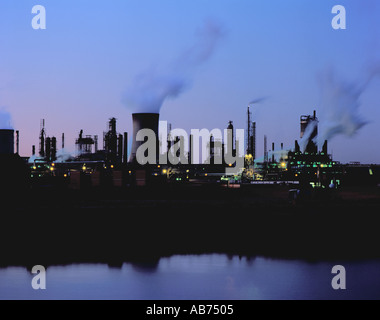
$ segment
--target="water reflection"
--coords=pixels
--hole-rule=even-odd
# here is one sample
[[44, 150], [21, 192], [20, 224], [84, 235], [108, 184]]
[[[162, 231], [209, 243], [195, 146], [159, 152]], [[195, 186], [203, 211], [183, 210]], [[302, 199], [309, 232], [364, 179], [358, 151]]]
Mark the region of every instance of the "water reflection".
[[[268, 259], [257, 257], [246, 257], [219, 255], [204, 255], [200, 256], [176, 256], [148, 261], [125, 263], [117, 261], [107, 264], [75, 264], [64, 266], [51, 266], [47, 268], [47, 291], [34, 291], [30, 284], [33, 277], [29, 268], [11, 267], [0, 269], [0, 299], [161, 299], [214, 299], [218, 300], [229, 299], [359, 299], [380, 299], [380, 261], [364, 262], [310, 263], [299, 261]], [[339, 292], [331, 289], [331, 267], [338, 263], [346, 266], [348, 290]]]

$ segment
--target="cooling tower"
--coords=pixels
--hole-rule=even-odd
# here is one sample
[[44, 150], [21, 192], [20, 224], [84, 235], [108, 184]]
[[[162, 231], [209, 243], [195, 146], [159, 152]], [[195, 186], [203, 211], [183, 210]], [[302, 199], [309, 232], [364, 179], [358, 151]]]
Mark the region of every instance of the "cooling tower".
[[138, 149], [145, 141], [136, 141], [136, 136], [139, 131], [143, 129], [151, 129], [155, 133], [156, 137], [156, 159], [158, 159], [158, 152], [159, 148], [158, 139], [159, 115], [158, 113], [136, 113], [132, 115], [133, 121], [133, 137], [131, 154], [129, 162], [136, 162], [136, 154]]
[[0, 154], [14, 154], [14, 130], [8, 130], [0, 129]]

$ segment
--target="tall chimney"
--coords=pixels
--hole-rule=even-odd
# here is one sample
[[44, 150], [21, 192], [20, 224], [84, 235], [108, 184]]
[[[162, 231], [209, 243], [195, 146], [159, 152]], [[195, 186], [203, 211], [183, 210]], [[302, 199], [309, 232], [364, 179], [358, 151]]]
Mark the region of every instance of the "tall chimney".
[[132, 149], [130, 158], [129, 162], [133, 162], [137, 161], [136, 156], [138, 148], [145, 142], [143, 141], [137, 141], [136, 138], [138, 132], [143, 129], [148, 129], [152, 130], [155, 134], [156, 140], [156, 160], [158, 159], [159, 155], [158, 133], [159, 121], [159, 113], [136, 113], [132, 115], [133, 121], [133, 132]]
[[98, 151], [98, 135], [95, 135], [94, 138], [95, 151], [93, 152], [97, 153]]
[[275, 153], [274, 155], [275, 149], [275, 143], [272, 143], [272, 163], [276, 162], [275, 161]]
[[65, 147], [65, 135], [66, 134], [62, 133], [62, 149], [66, 148]]
[[264, 162], [267, 163], [268, 161], [268, 152], [267, 141], [267, 137], [268, 136], [264, 135]]
[[16, 154], [20, 155], [19, 154], [19, 131], [16, 131]]
[[34, 144], [32, 147], [32, 156], [35, 156], [36, 148]]
[[256, 158], [256, 122], [253, 122], [252, 125], [252, 135], [251, 139], [252, 149], [253, 160], [257, 159]]
[[46, 141], [45, 152], [46, 161], [50, 161], [51, 159], [51, 138], [49, 137], [47, 137], [45, 143]]
[[117, 154], [117, 158], [119, 163], [121, 163], [123, 158], [123, 136], [124, 135], [120, 134], [118, 136], [117, 143], [118, 141]]
[[124, 132], [124, 143], [123, 150], [124, 148], [123, 155], [123, 163], [127, 163], [128, 159], [128, 133], [126, 132]]
[[325, 140], [322, 150], [322, 151], [326, 156], [328, 153], [328, 142], [329, 141]]
[[53, 161], [53, 162], [57, 160], [57, 141], [56, 137], [52, 137], [51, 142], [51, 161]]

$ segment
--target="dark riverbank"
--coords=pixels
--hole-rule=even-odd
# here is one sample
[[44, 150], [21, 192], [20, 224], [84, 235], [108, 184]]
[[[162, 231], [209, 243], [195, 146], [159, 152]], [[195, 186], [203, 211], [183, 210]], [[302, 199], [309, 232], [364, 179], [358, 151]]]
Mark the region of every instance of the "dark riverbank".
[[88, 193], [57, 190], [34, 191], [15, 199], [6, 198], [7, 209], [1, 211], [1, 228], [0, 239], [1, 265], [44, 265], [95, 262], [117, 265], [129, 261], [155, 261], [161, 257], [182, 254], [220, 253], [253, 256], [264, 256], [313, 260], [358, 259], [380, 258], [380, 198], [378, 189], [344, 190], [331, 196], [308, 201], [294, 205], [287, 200], [288, 188], [280, 186], [260, 186], [238, 189], [227, 189], [204, 187], [176, 187], [130, 190], [117, 190], [111, 193], [99, 191]]

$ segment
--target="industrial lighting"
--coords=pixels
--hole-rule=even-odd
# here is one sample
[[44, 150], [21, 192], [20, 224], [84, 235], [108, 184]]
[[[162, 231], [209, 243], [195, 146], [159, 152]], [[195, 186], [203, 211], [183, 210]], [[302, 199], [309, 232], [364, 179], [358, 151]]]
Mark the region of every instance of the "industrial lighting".
[[85, 171], [87, 170], [85, 169], [87, 169], [85, 165], [83, 165], [82, 170]]
[[162, 172], [163, 174], [167, 174], [167, 170], [165, 168]]
[[286, 168], [286, 163], [284, 162], [282, 162], [281, 165], [282, 168]]
[[187, 173], [189, 173], [189, 170], [186, 170]]
[[156, 167], [160, 168], [162, 166], [159, 165]]
[[129, 174], [133, 173], [131, 172], [133, 171], [129, 171]]
[[232, 167], [232, 164], [229, 164], [229, 167]]
[[205, 176], [207, 177], [208, 175], [206, 172]]
[[109, 166], [111, 167], [112, 170], [114, 167], [114, 165]]

